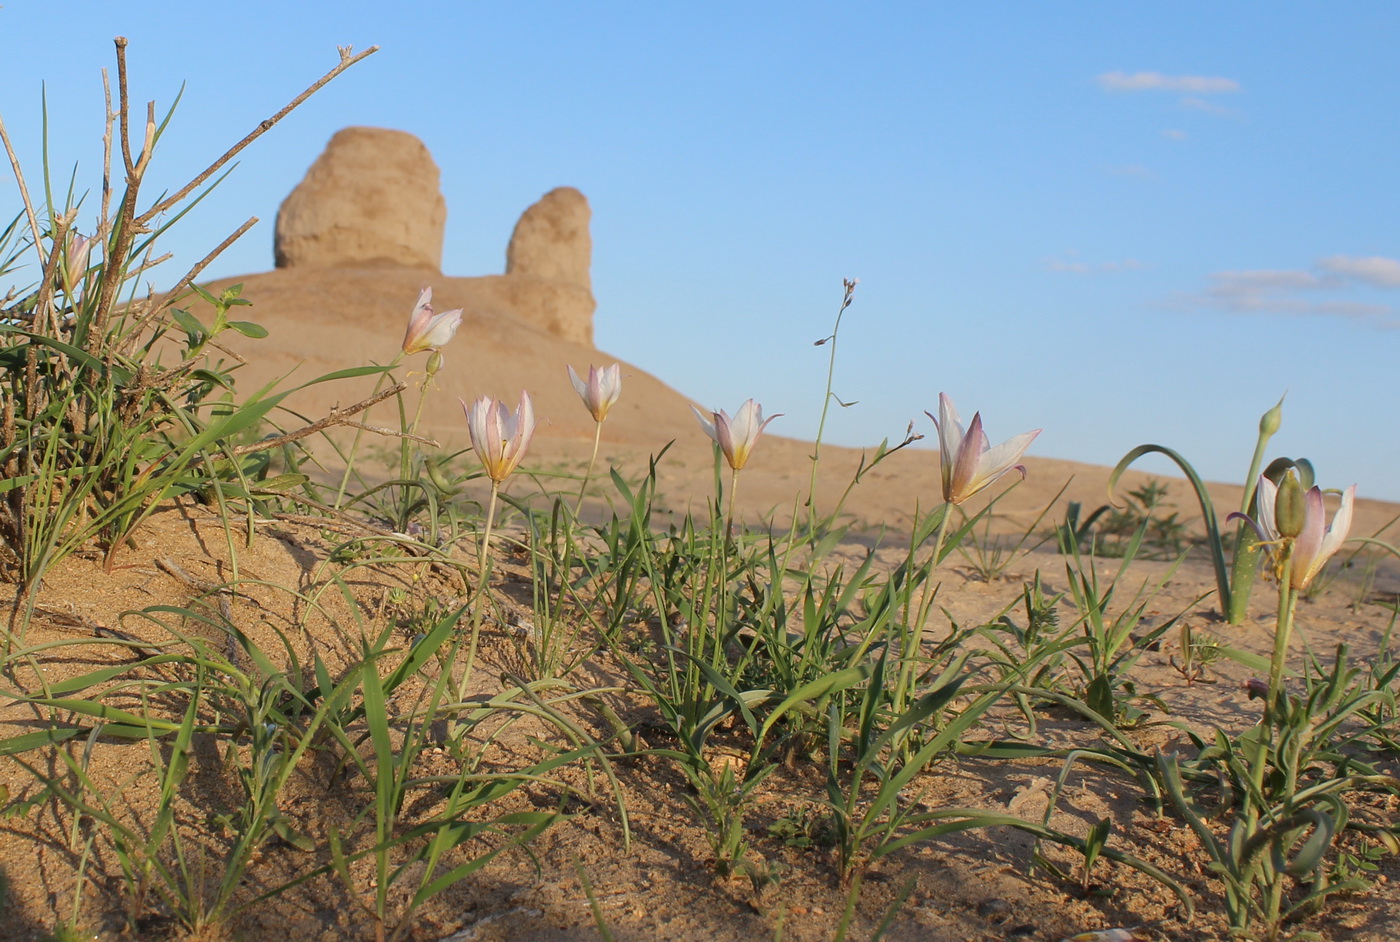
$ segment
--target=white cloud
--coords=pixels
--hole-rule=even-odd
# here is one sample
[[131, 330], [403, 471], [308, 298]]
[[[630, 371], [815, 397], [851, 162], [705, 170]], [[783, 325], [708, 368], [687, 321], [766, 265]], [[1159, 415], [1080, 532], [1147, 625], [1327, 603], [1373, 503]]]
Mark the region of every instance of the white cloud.
[[1180, 104], [1183, 108], [1201, 111], [1210, 114], [1222, 116], [1233, 116], [1239, 114], [1236, 109], [1226, 107], [1198, 97], [1189, 96], [1181, 99]]
[[1394, 305], [1327, 296], [1345, 293], [1358, 287], [1400, 289], [1400, 260], [1381, 257], [1332, 256], [1318, 260], [1312, 270], [1288, 269], [1227, 270], [1210, 275], [1204, 291], [1185, 299], [1190, 306], [1211, 308], [1230, 312], [1343, 317], [1387, 328], [1400, 327], [1400, 312]]
[[1321, 281], [1315, 274], [1300, 270], [1230, 270], [1212, 274], [1205, 294], [1228, 305], [1241, 305], [1246, 309], [1280, 293], [1315, 289], [1321, 286]]
[[1400, 260], [1377, 256], [1364, 257], [1348, 256], [1332, 256], [1319, 260], [1318, 267], [1327, 273], [1343, 278], [1357, 281], [1379, 288], [1400, 288]]
[[1113, 91], [1129, 91], [1160, 90], [1186, 92], [1196, 94], [1213, 94], [1238, 92], [1241, 87], [1238, 81], [1224, 77], [1181, 75], [1168, 75], [1157, 72], [1138, 72], [1130, 74], [1119, 71], [1100, 74], [1096, 79], [1103, 89]]

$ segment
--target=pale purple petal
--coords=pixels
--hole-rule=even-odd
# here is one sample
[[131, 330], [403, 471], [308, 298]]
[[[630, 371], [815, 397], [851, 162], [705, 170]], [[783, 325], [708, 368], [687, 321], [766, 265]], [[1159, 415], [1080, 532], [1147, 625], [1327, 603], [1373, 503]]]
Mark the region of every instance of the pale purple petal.
[[718, 443], [719, 439], [714, 419], [718, 416], [714, 413], [706, 413], [692, 405], [691, 409], [704, 431], [714, 441]]
[[1261, 475], [1256, 493], [1257, 515], [1257, 527], [1261, 532], [1263, 541], [1273, 541], [1279, 539], [1279, 533], [1275, 519], [1275, 509], [1278, 489], [1274, 482], [1266, 476]]

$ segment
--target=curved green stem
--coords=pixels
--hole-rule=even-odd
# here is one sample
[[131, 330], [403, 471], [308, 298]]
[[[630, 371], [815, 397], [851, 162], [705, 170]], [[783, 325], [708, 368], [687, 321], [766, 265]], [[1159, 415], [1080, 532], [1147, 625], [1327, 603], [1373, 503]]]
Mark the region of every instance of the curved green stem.
[[483, 535], [479, 549], [479, 567], [481, 574], [481, 578], [484, 583], [489, 555], [489, 549], [493, 531], [495, 511], [498, 499], [500, 482], [493, 480], [491, 490]]
[[938, 527], [932, 560], [932, 564], [935, 569], [939, 565], [943, 548], [946, 538], [949, 520], [955, 505], [950, 502], [945, 502], [943, 509], [943, 515]]
[[805, 505], [809, 512], [809, 531], [815, 530], [815, 490], [819, 459], [825, 424], [828, 416], [830, 403], [833, 397], [834, 372], [837, 342], [841, 322], [844, 312], [851, 305], [854, 286], [849, 280], [845, 285], [845, 290], [832, 332], [824, 342], [830, 344], [829, 358], [824, 400], [811, 457], [811, 467], [809, 489]]
[[580, 513], [586, 490], [590, 481], [592, 472], [595, 464], [600, 444], [602, 421], [595, 421], [595, 433], [591, 456], [581, 485], [576, 503], [574, 515], [576, 519]]
[[1297, 590], [1291, 586], [1292, 548], [1290, 540], [1282, 549], [1283, 557], [1280, 575], [1279, 606], [1275, 634], [1275, 643], [1270, 665], [1269, 696], [1264, 719], [1271, 724], [1281, 713], [1281, 705], [1284, 701], [1283, 676], [1298, 594]]
[[[355, 458], [364, 432], [363, 426], [368, 414], [368, 409], [360, 418], [350, 450], [345, 459], [346, 464], [334, 499], [331, 503], [332, 506], [339, 508], [346, 492], [354, 467]], [[370, 398], [378, 395], [382, 390], [385, 383], [393, 369], [398, 366], [403, 358], [403, 353], [399, 352], [385, 370], [380, 374]]]
[[731, 469], [731, 478], [727, 506], [725, 530], [725, 537], [726, 541], [733, 536], [733, 524], [735, 509], [735, 499], [737, 487], [738, 469]]
[[[473, 671], [478, 648], [480, 632], [486, 606], [489, 601], [487, 594], [490, 570], [489, 561], [489, 551], [500, 482], [493, 480], [484, 530], [479, 552], [479, 573], [476, 593], [472, 600], [473, 614], [467, 655], [460, 680], [456, 683], [455, 696], [458, 703], [464, 702], [468, 685]], [[455, 726], [449, 726], [449, 736], [455, 736]]]

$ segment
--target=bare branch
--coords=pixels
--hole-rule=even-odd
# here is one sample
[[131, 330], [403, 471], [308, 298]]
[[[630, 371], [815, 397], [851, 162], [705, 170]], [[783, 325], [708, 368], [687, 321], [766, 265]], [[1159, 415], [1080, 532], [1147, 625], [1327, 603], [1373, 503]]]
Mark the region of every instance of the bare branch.
[[157, 203], [138, 219], [139, 223], [146, 224], [155, 216], [181, 201], [191, 192], [206, 181], [230, 160], [331, 80], [355, 64], [378, 50], [379, 46], [372, 46], [360, 53], [352, 55], [349, 47], [339, 47], [341, 62], [324, 75], [270, 118], [263, 121], [243, 139], [234, 145], [204, 171], [172, 195]]
[[52, 231], [53, 249], [44, 268], [36, 296], [35, 309], [35, 325], [42, 323], [51, 336], [57, 336], [59, 327], [57, 314], [54, 310], [53, 298], [58, 266], [61, 256], [61, 247], [65, 244], [68, 232], [78, 213], [76, 208], [52, 220]]
[[113, 127], [118, 114], [112, 110], [112, 98], [108, 70], [104, 67], [101, 71], [103, 85], [105, 118], [103, 140], [103, 166], [102, 195], [97, 234], [103, 247], [105, 264], [112, 229], [110, 211], [112, 188], [111, 180]]
[[181, 294], [205, 268], [232, 244], [258, 222], [258, 217], [250, 217], [247, 221], [225, 239], [187, 272], [165, 296], [165, 300], [143, 315], [128, 333], [124, 351], [129, 353], [139, 339], [142, 332], [153, 320], [175, 303]]
[[[248, 445], [238, 446], [228, 450], [228, 454], [235, 457], [276, 447], [296, 441], [335, 426], [358, 424], [349, 422], [349, 418], [407, 389], [407, 383], [401, 382], [377, 394], [344, 409], [333, 408], [327, 417], [300, 429], [274, 438]], [[433, 445], [438, 443], [416, 436], [406, 436]]]
[[35, 248], [39, 257], [40, 267], [44, 266], [46, 261], [43, 250], [38, 222], [18, 158], [13, 148], [4, 125], [3, 119], [0, 119], [0, 139], [3, 143], [11, 164], [25, 208], [31, 231]]
[[434, 439], [396, 429], [380, 426], [374, 426], [358, 422], [346, 421], [339, 424], [345, 427], [366, 431], [383, 436], [410, 440], [436, 448], [441, 447], [441, 443]]
[[129, 184], [135, 168], [131, 154], [129, 136], [129, 107], [126, 57], [127, 37], [117, 36], [114, 40], [118, 71], [119, 113], [121, 121], [120, 141], [125, 170]]

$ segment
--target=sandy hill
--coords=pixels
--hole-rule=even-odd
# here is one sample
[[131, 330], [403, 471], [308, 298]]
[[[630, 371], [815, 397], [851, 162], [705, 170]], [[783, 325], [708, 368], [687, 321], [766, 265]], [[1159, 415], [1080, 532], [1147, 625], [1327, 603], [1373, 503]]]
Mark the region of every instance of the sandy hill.
[[[276, 270], [220, 280], [213, 290], [239, 283], [253, 306], [245, 316], [270, 330], [269, 338], [235, 345], [250, 360], [239, 376], [243, 391], [289, 374], [296, 383], [347, 367], [391, 361], [397, 354], [408, 316], [422, 286], [432, 285], [435, 310], [465, 309], [461, 329], [443, 352], [445, 363], [425, 401], [421, 431], [455, 453], [469, 444], [459, 401], [489, 394], [514, 401], [523, 387], [533, 398], [540, 425], [526, 467], [583, 467], [591, 445], [594, 425], [570, 386], [565, 369], [617, 361], [593, 346], [590, 211], [584, 195], [568, 187], [553, 190], [524, 211], [507, 245], [505, 272], [475, 277], [448, 276], [440, 273], [444, 213], [437, 187], [438, 170], [421, 141], [403, 132], [353, 127], [338, 133], [282, 206], [276, 223]], [[604, 426], [601, 458], [641, 474], [648, 456], [675, 441], [661, 468], [661, 493], [672, 510], [691, 506], [713, 493], [711, 450], [688, 408], [690, 400], [638, 365], [623, 363], [624, 392]], [[938, 472], [931, 425], [928, 440], [884, 462], [854, 490], [847, 508], [858, 526], [904, 529], [917, 502], [925, 511], [938, 504]], [[812, 444], [766, 435], [743, 477], [739, 498], [747, 514], [783, 513], [808, 487]], [[999, 507], [1008, 527], [1027, 524], [1072, 479], [1060, 502], [1079, 501], [1089, 510], [1105, 502], [1108, 468], [1030, 457], [1028, 480]], [[311, 386], [291, 401], [296, 410], [313, 418], [369, 395], [372, 379]], [[824, 448], [818, 496], [822, 507], [833, 507], [861, 460], [858, 449]], [[1398, 508], [1380, 501], [1359, 501], [1355, 533], [1369, 535], [1388, 523]], [[1169, 496], [1193, 525], [1200, 517], [1186, 482], [1175, 481]], [[412, 382], [406, 401], [415, 408], [424, 358], [408, 358], [397, 373]], [[1221, 515], [1238, 506], [1239, 486], [1212, 485]], [[391, 426], [397, 418], [381, 405], [374, 420]], [[1147, 475], [1128, 474], [1126, 488], [1140, 484]], [[1063, 519], [1060, 506], [1046, 520]]]

